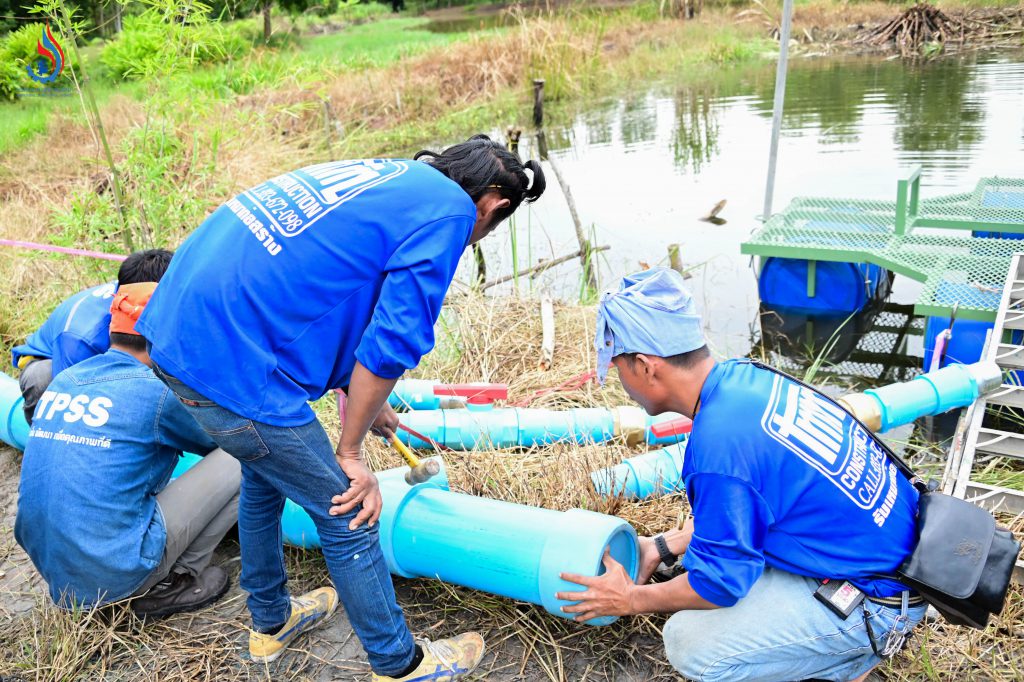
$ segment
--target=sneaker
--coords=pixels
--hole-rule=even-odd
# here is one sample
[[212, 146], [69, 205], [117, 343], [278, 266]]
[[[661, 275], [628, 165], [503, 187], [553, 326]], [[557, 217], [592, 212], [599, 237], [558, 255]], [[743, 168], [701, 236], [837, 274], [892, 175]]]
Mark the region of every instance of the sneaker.
[[470, 632], [458, 635], [452, 638], [431, 642], [427, 640], [418, 640], [424, 654], [423, 659], [417, 668], [407, 675], [399, 678], [389, 677], [373, 673], [372, 682], [411, 682], [443, 680], [459, 680], [473, 671], [481, 661], [485, 651], [484, 639], [478, 633]]
[[177, 613], [193, 611], [214, 603], [226, 593], [230, 585], [230, 581], [225, 571], [217, 566], [209, 566], [196, 576], [186, 573], [173, 572], [143, 595], [133, 600], [130, 606], [138, 617], [158, 618]]
[[250, 631], [249, 644], [250, 657], [255, 661], [268, 663], [280, 656], [291, 642], [301, 634], [310, 630], [326, 621], [334, 612], [338, 604], [338, 594], [333, 588], [325, 587], [308, 592], [298, 597], [291, 597], [291, 616], [277, 633], [266, 634]]

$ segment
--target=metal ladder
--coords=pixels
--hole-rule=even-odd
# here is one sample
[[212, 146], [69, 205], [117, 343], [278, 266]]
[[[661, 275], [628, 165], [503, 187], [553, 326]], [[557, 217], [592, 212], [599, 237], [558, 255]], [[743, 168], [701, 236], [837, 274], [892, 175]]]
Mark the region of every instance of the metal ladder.
[[[987, 406], [1005, 406], [1024, 409], [1024, 386], [1004, 384], [998, 391], [978, 399], [962, 416], [952, 443], [945, 473], [943, 491], [947, 493], [973, 502], [991, 511], [1017, 515], [1024, 514], [1024, 491], [1010, 488], [980, 483], [972, 479], [976, 458], [988, 456], [1001, 456], [1024, 460], [1024, 426], [1014, 432], [982, 426]], [[995, 362], [1004, 370], [1024, 370], [1024, 345], [1003, 342], [1006, 332], [1024, 329], [1024, 254], [1016, 253], [1012, 258], [1002, 294], [994, 327], [986, 343], [984, 359]], [[1024, 583], [1024, 558], [1017, 562], [1014, 576], [1016, 581]]]

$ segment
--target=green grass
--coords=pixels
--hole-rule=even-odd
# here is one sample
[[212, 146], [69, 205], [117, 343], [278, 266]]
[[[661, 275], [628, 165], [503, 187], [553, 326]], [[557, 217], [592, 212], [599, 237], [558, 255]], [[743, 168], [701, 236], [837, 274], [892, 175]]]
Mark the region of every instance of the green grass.
[[[178, 74], [160, 84], [167, 92], [180, 94], [182, 101], [189, 101], [199, 94], [217, 101], [289, 84], [307, 84], [331, 78], [338, 69], [359, 69], [385, 66], [406, 57], [466, 38], [466, 33], [434, 33], [424, 29], [425, 18], [389, 17], [381, 20], [346, 26], [333, 33], [301, 38], [299, 43], [280, 48], [257, 48], [242, 59]], [[0, 104], [0, 154], [21, 146], [47, 131], [50, 118], [59, 113], [80, 114], [80, 104], [76, 95], [62, 97], [24, 98], [16, 102]], [[94, 91], [100, 104], [117, 92], [140, 99], [147, 94], [146, 83], [114, 82], [105, 77], [98, 62], [99, 46], [90, 46], [82, 49], [86, 72], [92, 75]]]
[[[56, 115], [68, 115], [80, 119], [83, 115], [80, 101], [73, 89], [70, 94], [57, 97], [25, 97], [17, 101], [0, 103], [0, 154], [16, 149], [47, 132], [51, 118]], [[94, 93], [100, 107], [116, 94], [138, 97], [141, 90], [136, 83], [115, 84], [102, 80], [93, 82]], [[69, 81], [68, 87], [72, 87]]]
[[305, 39], [298, 57], [298, 62], [353, 67], [372, 67], [383, 66], [408, 56], [420, 53], [432, 47], [443, 46], [465, 38], [468, 33], [434, 33], [423, 28], [429, 21], [421, 18], [396, 17], [351, 27], [337, 33], [313, 37]]

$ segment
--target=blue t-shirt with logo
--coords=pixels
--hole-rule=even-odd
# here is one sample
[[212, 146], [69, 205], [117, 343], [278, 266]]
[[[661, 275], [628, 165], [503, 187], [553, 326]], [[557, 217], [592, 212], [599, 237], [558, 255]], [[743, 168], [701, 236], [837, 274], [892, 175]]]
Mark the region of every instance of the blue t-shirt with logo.
[[899, 583], [870, 576], [889, 575], [908, 556], [916, 540], [917, 492], [865, 429], [829, 400], [778, 374], [745, 361], [729, 361], [716, 365], [703, 385], [684, 464], [683, 481], [694, 513], [695, 533], [683, 560], [692, 586], [699, 595], [718, 606], [730, 606], [747, 594], [767, 565], [804, 576], [848, 580], [870, 596], [889, 597], [905, 589]]
[[87, 606], [123, 599], [136, 591], [161, 562], [167, 535], [155, 496], [167, 484], [181, 451], [206, 453], [216, 446], [152, 370], [121, 350], [111, 349], [57, 375], [37, 404], [22, 463], [15, 536], [49, 586], [50, 596], [60, 607]]
[[433, 327], [477, 217], [472, 199], [454, 182], [424, 163], [406, 160], [365, 160], [324, 163], [282, 175], [245, 191], [216, 210], [182, 245], [135, 328], [151, 342], [153, 360], [164, 370], [223, 407], [245, 417], [277, 426], [299, 426], [315, 418], [307, 402], [320, 398], [327, 390], [347, 385], [356, 360], [379, 377], [394, 378], [413, 367], [434, 345]]
[[32, 356], [43, 359], [52, 359], [53, 365], [52, 371], [53, 377], [70, 366], [106, 351], [109, 347], [110, 304], [118, 285], [113, 281], [84, 290], [63, 301], [50, 315], [40, 328], [28, 337], [24, 344], [14, 347], [12, 351], [12, 362], [16, 368], [22, 356]]

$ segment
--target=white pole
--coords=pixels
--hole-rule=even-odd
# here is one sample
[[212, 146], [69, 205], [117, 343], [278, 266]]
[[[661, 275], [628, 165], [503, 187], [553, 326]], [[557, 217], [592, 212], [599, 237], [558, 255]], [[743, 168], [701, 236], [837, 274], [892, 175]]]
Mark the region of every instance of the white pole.
[[793, 0], [784, 0], [782, 13], [782, 22], [780, 30], [780, 44], [774, 95], [773, 116], [769, 160], [762, 221], [766, 221], [771, 217], [779, 141], [782, 119], [787, 74], [788, 54], [788, 46], [790, 35]]

